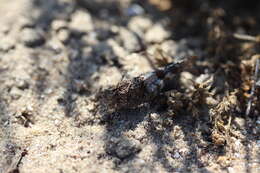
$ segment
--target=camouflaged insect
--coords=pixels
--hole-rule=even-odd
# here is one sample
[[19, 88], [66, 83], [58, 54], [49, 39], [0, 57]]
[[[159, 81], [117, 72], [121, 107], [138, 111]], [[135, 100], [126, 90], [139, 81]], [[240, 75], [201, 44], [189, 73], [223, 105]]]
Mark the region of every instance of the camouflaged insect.
[[163, 68], [141, 75], [130, 80], [124, 80], [120, 82], [117, 86], [111, 87], [102, 91], [99, 95], [99, 100], [102, 106], [106, 107], [106, 111], [115, 111], [123, 109], [135, 108], [145, 103], [149, 103], [158, 97], [165, 89], [166, 84], [168, 80], [169, 80], [175, 75], [182, 71], [187, 64], [190, 58], [185, 59], [178, 62], [171, 63]]

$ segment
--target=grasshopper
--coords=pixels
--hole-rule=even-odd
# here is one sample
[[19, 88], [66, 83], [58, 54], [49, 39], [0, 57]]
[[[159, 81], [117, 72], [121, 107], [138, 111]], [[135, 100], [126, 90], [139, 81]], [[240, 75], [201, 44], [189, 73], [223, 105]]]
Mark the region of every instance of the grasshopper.
[[105, 106], [110, 111], [116, 111], [124, 109], [128, 109], [135, 108], [145, 103], [149, 103], [154, 101], [159, 96], [164, 92], [173, 89], [173, 86], [169, 86], [170, 81], [177, 75], [187, 67], [190, 62], [192, 58], [190, 57], [181, 60], [177, 62], [173, 62], [163, 67], [147, 73], [141, 75], [133, 78], [134, 79], [123, 80], [116, 85], [108, 88], [104, 90], [99, 93], [99, 99], [102, 105], [100, 106]]

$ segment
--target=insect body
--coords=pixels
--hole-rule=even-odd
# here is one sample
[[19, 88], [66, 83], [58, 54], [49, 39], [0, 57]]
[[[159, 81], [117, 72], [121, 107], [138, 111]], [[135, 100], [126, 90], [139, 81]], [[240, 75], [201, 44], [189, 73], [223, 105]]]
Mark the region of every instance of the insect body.
[[189, 58], [186, 59], [179, 62], [175, 62], [168, 65], [163, 68], [141, 75], [130, 80], [124, 80], [115, 86], [104, 90], [99, 94], [102, 105], [107, 107], [108, 110], [115, 111], [122, 109], [134, 108], [144, 103], [147, 103], [152, 101], [162, 93], [165, 89], [166, 84], [168, 80], [169, 80], [175, 75], [182, 71], [187, 64]]

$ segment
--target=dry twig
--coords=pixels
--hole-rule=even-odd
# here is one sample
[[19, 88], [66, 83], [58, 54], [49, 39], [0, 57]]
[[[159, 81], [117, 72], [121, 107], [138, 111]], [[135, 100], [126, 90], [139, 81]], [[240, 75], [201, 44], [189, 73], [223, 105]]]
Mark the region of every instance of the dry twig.
[[234, 38], [246, 41], [260, 42], [260, 36], [250, 36], [252, 35], [240, 34], [237, 33], [233, 34], [233, 36]]
[[19, 166], [21, 162], [23, 157], [27, 154], [27, 150], [22, 150], [24, 151], [21, 151], [17, 154], [16, 155], [13, 160], [8, 169], [6, 172], [9, 173], [15, 173], [19, 172]]
[[255, 91], [257, 78], [258, 78], [259, 64], [259, 58], [256, 59], [255, 67], [255, 71], [253, 81], [254, 79], [252, 86], [249, 99], [247, 106], [246, 112], [246, 116], [248, 116], [250, 114], [251, 108], [252, 103]]

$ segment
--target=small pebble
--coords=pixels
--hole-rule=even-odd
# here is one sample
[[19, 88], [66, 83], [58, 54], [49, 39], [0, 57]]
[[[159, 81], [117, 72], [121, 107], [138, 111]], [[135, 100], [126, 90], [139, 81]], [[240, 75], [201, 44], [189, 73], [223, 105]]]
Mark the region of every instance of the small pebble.
[[59, 31], [59, 30], [67, 28], [67, 24], [66, 21], [62, 20], [54, 20], [51, 25], [52, 29], [55, 31]]
[[136, 163], [140, 165], [144, 165], [145, 163], [146, 162], [142, 159], [136, 159]]
[[142, 8], [143, 7], [137, 4], [135, 4], [131, 5], [131, 6], [127, 8], [125, 12], [127, 16], [131, 16], [142, 15], [144, 13], [144, 9]]
[[40, 45], [44, 44], [45, 40], [42, 33], [39, 30], [31, 28], [24, 28], [21, 33], [20, 38], [23, 44], [28, 47], [33, 47], [42, 46]]
[[27, 105], [24, 111], [32, 112], [34, 110], [33, 105], [29, 104], [31, 105]]
[[120, 139], [115, 137], [111, 137], [110, 140], [111, 143], [115, 143], [115, 144], [119, 142], [120, 140]]
[[258, 120], [256, 122], [257, 125], [260, 125], [260, 117], [258, 117]]
[[237, 153], [236, 153], [233, 155], [237, 158], [241, 158], [241, 154]]
[[6, 34], [4, 35], [8, 34], [9, 30], [10, 32], [10, 26], [6, 25], [4, 25], [0, 27], [0, 34]]
[[54, 123], [56, 126], [60, 125], [61, 121], [60, 123], [60, 120], [56, 119], [54, 122]]
[[70, 35], [69, 31], [65, 29], [62, 29], [58, 31], [57, 36], [59, 40], [63, 43], [66, 43], [69, 39]]
[[170, 33], [167, 31], [166, 31], [162, 25], [156, 24], [158, 25], [155, 25], [148, 30], [145, 34], [145, 40], [149, 43], [159, 43], [167, 39], [168, 37], [169, 39]]
[[9, 125], [9, 121], [8, 120], [4, 122], [3, 126], [6, 127]]
[[234, 121], [235, 125], [239, 127], [236, 128], [242, 129], [246, 127], [245, 126], [246, 123], [244, 118], [236, 117], [235, 116]]
[[45, 91], [46, 94], [51, 94], [53, 91], [53, 89], [51, 88], [47, 88]]
[[30, 19], [32, 18], [25, 17], [21, 17], [20, 19], [19, 17], [18, 24], [20, 28], [24, 28], [28, 27], [28, 28], [36, 26], [35, 25], [34, 20]]
[[96, 109], [96, 105], [93, 103], [89, 103], [86, 107], [87, 110], [90, 111], [94, 111]]
[[129, 141], [125, 140], [127, 141], [122, 141], [119, 143], [118, 144], [116, 148], [115, 149], [116, 155], [119, 157], [117, 158], [123, 159], [139, 151], [140, 151], [141, 147], [140, 149], [140, 142], [138, 141]]
[[88, 32], [93, 30], [94, 28], [92, 20], [91, 15], [85, 11], [79, 10], [77, 11], [72, 15], [71, 22], [69, 25], [72, 30], [82, 33]]
[[13, 40], [9, 38], [2, 38], [0, 41], [0, 51], [7, 52], [15, 47], [15, 43], [14, 40]]
[[259, 87], [260, 85], [260, 79], [256, 82], [256, 86]]
[[21, 90], [16, 87], [12, 87], [11, 91], [10, 92], [10, 96], [15, 100], [19, 99], [22, 95], [23, 93]]
[[195, 81], [200, 84], [204, 83], [212, 78], [213, 77], [209, 74], [202, 74], [198, 77], [197, 77]]
[[257, 140], [256, 144], [258, 148], [259, 146], [260, 148], [260, 140]]
[[241, 146], [241, 142], [238, 140], [236, 140], [235, 143], [236, 146], [239, 147]]
[[193, 88], [192, 81], [194, 78], [193, 74], [192, 74], [189, 72], [183, 71], [185, 72], [181, 72], [180, 75], [180, 83], [187, 88], [191, 89]]
[[16, 84], [17, 87], [22, 90], [29, 88], [29, 83], [25, 80], [21, 79], [17, 79]]
[[177, 152], [176, 152], [173, 157], [176, 159], [178, 159], [182, 156]]
[[130, 30], [131, 30], [141, 35], [143, 35], [140, 33], [144, 32], [150, 28], [151, 28], [152, 24], [152, 20], [148, 18], [141, 16], [134, 16], [136, 17], [132, 17], [130, 20], [128, 24], [128, 28], [130, 28]]
[[234, 168], [230, 167], [228, 167], [228, 172], [231, 173], [235, 173], [235, 172]]
[[159, 119], [160, 115], [156, 113], [152, 113], [151, 112], [150, 117], [152, 120], [156, 120]]
[[119, 32], [120, 34], [120, 36], [122, 40], [124, 48], [130, 52], [135, 52], [141, 50], [141, 46], [138, 39], [137, 35], [136, 35], [132, 32], [126, 29], [122, 28], [121, 28]]

